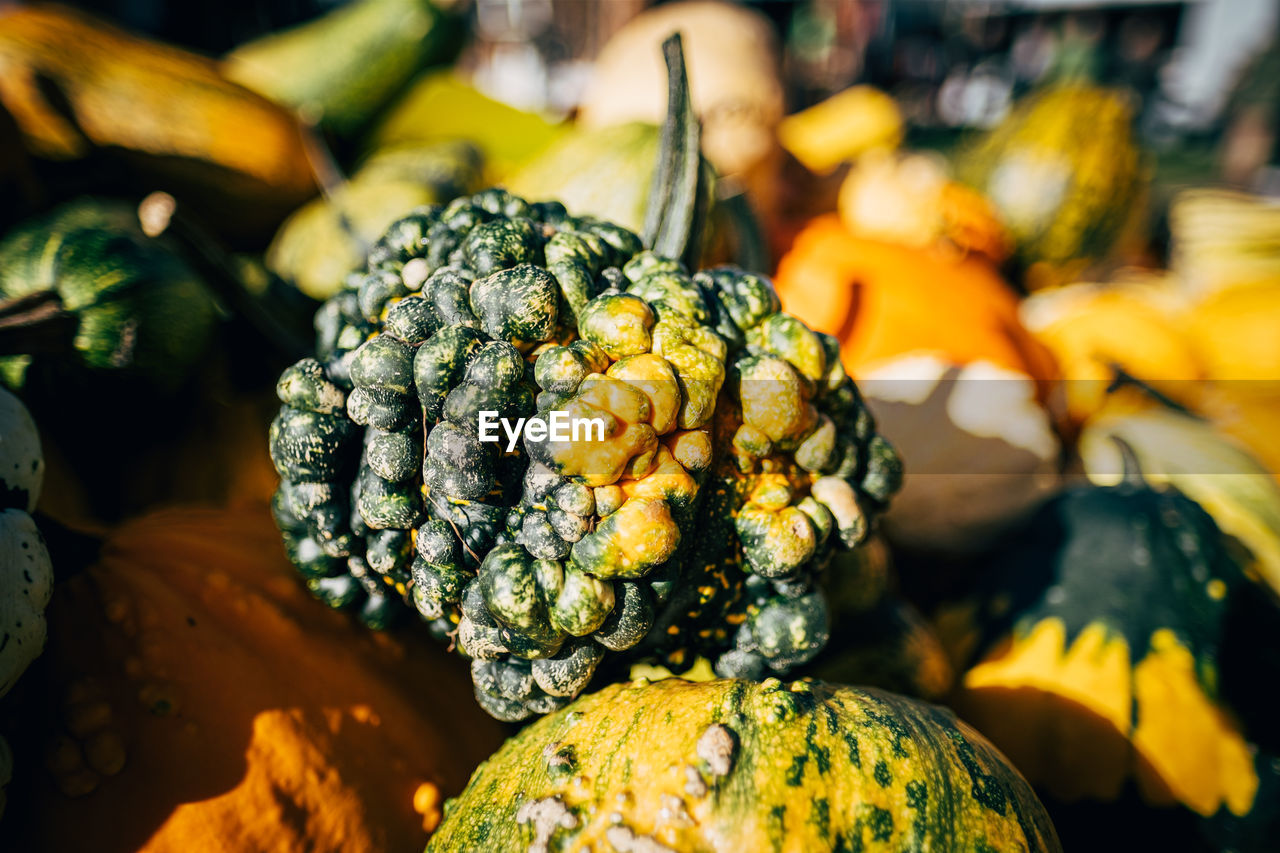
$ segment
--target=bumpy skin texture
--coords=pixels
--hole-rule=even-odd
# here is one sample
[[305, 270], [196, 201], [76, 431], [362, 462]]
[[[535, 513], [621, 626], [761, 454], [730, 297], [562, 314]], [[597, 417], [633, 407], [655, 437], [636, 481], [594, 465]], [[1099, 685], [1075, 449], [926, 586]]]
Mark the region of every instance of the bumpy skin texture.
[[[827, 608], [813, 580], [836, 550], [858, 547], [900, 482], [900, 462], [880, 436], [840, 362], [837, 343], [782, 313], [769, 281], [728, 267], [689, 275], [679, 263], [644, 252], [637, 236], [609, 222], [569, 216], [558, 202], [531, 204], [498, 189], [421, 210], [394, 224], [369, 254], [368, 269], [317, 313], [318, 355], [286, 370], [277, 389], [284, 405], [271, 430], [272, 457], [283, 480], [273, 505], [291, 557], [317, 595], [381, 627], [408, 604], [471, 659], [477, 698], [490, 714], [509, 721], [557, 709], [581, 692], [610, 651], [652, 657], [680, 670], [700, 655], [714, 659], [722, 676], [758, 676], [807, 662], [827, 641]], [[556, 411], [604, 423], [603, 440], [554, 441], [527, 434], [516, 447], [478, 440], [482, 410], [513, 420]]]
[[1060, 851], [1053, 826], [1027, 783], [988, 742], [947, 710], [883, 692], [807, 682], [720, 680], [696, 683], [671, 678], [651, 684], [642, 680], [608, 687], [523, 730], [477, 770], [463, 794], [446, 804], [444, 820], [427, 851], [481, 850], [560, 851], [603, 850], [702, 853], [717, 851]]

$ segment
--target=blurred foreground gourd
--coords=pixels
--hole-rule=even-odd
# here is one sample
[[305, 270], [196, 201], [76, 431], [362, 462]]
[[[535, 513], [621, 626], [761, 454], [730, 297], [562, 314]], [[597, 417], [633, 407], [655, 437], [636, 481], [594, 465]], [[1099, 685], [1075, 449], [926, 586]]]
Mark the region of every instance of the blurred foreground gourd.
[[16, 850], [38, 838], [40, 849], [126, 851], [257, 850], [375, 851], [420, 847], [436, 823], [445, 797], [461, 788], [474, 764], [501, 740], [498, 726], [466, 702], [439, 702], [441, 693], [465, 690], [466, 673], [441, 651], [406, 638], [373, 635], [311, 599], [296, 583], [268, 515], [256, 507], [248, 511], [168, 510], [141, 517], [110, 533], [94, 566], [59, 586], [50, 609], [50, 640], [40, 683], [44, 705], [18, 747], [20, 781], [22, 812], [12, 811], [4, 829]]
[[[0, 297], [3, 301], [7, 335], [22, 333], [20, 314], [31, 319], [32, 340], [19, 337], [0, 356], [0, 378], [11, 387], [23, 387], [30, 372], [47, 385], [101, 380], [113, 374], [143, 381], [160, 394], [174, 391], [187, 378], [211, 338], [216, 317], [215, 303], [192, 268], [162, 240], [144, 235], [135, 208], [124, 203], [80, 199], [17, 228], [0, 241]], [[75, 387], [71, 384], [60, 389], [67, 394]]]
[[[43, 650], [47, 632], [45, 611], [53, 588], [53, 573], [49, 554], [42, 536], [30, 515], [39, 499], [44, 473], [44, 461], [39, 438], [34, 422], [21, 401], [7, 391], [0, 389], [0, 698], [9, 692], [20, 677]], [[13, 754], [7, 742], [0, 736], [0, 819], [4, 815], [7, 799], [6, 788], [13, 773]]]
[[46, 635], [45, 610], [52, 590], [53, 570], [45, 543], [31, 516], [39, 497], [44, 471], [44, 461], [34, 423], [22, 403], [7, 391], [0, 389], [0, 697], [8, 692], [27, 668], [42, 652]]
[[939, 851], [1020, 850], [1037, 853], [1060, 850], [1053, 827], [1028, 785], [994, 748], [947, 710], [883, 692], [811, 682], [715, 680], [697, 683], [672, 678], [612, 685], [534, 724], [512, 739], [478, 769], [464, 793], [448, 805], [446, 817], [428, 851], [486, 849], [700, 851], [787, 850]]

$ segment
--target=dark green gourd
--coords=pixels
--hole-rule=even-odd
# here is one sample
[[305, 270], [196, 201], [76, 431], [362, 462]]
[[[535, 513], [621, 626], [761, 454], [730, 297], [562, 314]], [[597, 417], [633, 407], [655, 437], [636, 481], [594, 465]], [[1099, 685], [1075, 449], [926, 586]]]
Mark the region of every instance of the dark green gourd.
[[[379, 627], [411, 608], [470, 659], [478, 700], [492, 715], [512, 721], [557, 709], [581, 691], [611, 652], [655, 658], [678, 669], [710, 656], [725, 676], [782, 672], [812, 657], [826, 643], [828, 614], [814, 579], [836, 550], [858, 547], [897, 486], [901, 469], [840, 364], [836, 343], [783, 314], [769, 281], [736, 268], [689, 273], [681, 262], [646, 250], [639, 236], [619, 226], [495, 189], [416, 211], [394, 224], [369, 253], [367, 269], [317, 312], [317, 356], [294, 365], [279, 380], [282, 409], [271, 430], [271, 451], [282, 480], [274, 509], [291, 557], [317, 595]], [[598, 438], [566, 441], [530, 430], [518, 441], [481, 441], [482, 411], [508, 419], [565, 417], [600, 422]], [[692, 223], [698, 170], [685, 169], [694, 140], [663, 172], [669, 191], [656, 202]], [[650, 238], [678, 257], [691, 248], [658, 221]]]
[[22, 387], [31, 364], [63, 376], [67, 372], [132, 375], [166, 391], [178, 386], [197, 362], [213, 332], [217, 309], [196, 272], [163, 242], [144, 235], [134, 207], [121, 203], [85, 199], [67, 204], [48, 216], [28, 222], [11, 232], [0, 245], [0, 325], [5, 333], [0, 349], [0, 379], [11, 387]]

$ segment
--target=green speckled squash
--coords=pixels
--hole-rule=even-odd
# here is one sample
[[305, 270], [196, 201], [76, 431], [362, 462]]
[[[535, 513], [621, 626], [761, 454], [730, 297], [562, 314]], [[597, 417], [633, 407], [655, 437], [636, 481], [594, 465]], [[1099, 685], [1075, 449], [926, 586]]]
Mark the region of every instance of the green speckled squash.
[[673, 678], [611, 685], [528, 727], [477, 769], [464, 793], [445, 806], [445, 818], [427, 851], [647, 851], [651, 853], [727, 853], [741, 851], [1025, 851], [1060, 851], [1053, 826], [1027, 783], [988, 742], [947, 710], [884, 692], [810, 682], [717, 680], [695, 683]]

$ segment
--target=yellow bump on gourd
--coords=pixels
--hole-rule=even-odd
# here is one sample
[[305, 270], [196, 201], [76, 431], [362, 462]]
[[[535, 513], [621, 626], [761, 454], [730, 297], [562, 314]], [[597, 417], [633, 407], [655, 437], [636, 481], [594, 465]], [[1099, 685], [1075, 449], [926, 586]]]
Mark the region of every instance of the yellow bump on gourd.
[[598, 525], [593, 536], [603, 537], [604, 549], [599, 561], [593, 564], [592, 573], [602, 578], [640, 576], [638, 570], [658, 565], [673, 555], [681, 539], [680, 530], [671, 515], [670, 508], [665, 500], [640, 497], [627, 499], [614, 513]]
[[801, 438], [817, 423], [817, 410], [810, 404], [801, 378], [787, 362], [776, 358], [761, 358], [755, 366], [749, 379], [744, 379], [740, 385], [740, 397], [744, 420], [762, 432], [775, 442]]
[[698, 490], [696, 481], [665, 446], [660, 445], [657, 449], [654, 466], [642, 477], [634, 479], [624, 479], [618, 484], [628, 498], [641, 497], [670, 500], [679, 504], [687, 504], [695, 497]]
[[701, 471], [710, 466], [712, 459], [712, 447], [709, 433], [705, 430], [688, 430], [675, 433], [665, 438], [664, 443], [676, 461], [688, 471]]
[[778, 511], [790, 505], [793, 494], [789, 478], [779, 473], [761, 475], [756, 481], [750, 495], [751, 502], [768, 511]]
[[649, 421], [651, 413], [650, 403], [644, 392], [632, 384], [607, 375], [591, 374], [586, 377], [578, 388], [575, 400], [588, 407], [611, 413], [622, 422], [630, 424]]
[[639, 355], [624, 357], [608, 368], [606, 376], [623, 382], [636, 390], [646, 398], [650, 409], [649, 422], [657, 434], [665, 435], [675, 428], [682, 400], [680, 389], [670, 365], [662, 358], [651, 353], [644, 353]]

